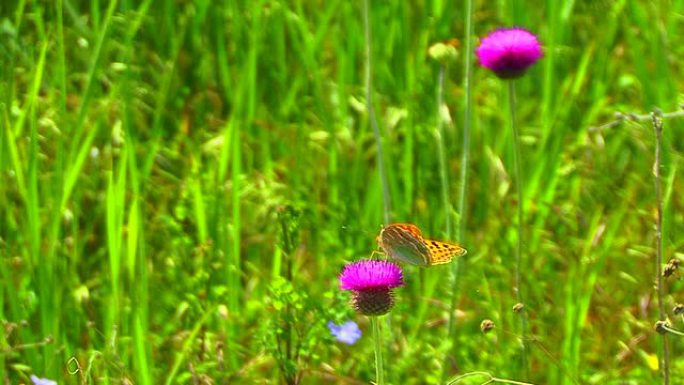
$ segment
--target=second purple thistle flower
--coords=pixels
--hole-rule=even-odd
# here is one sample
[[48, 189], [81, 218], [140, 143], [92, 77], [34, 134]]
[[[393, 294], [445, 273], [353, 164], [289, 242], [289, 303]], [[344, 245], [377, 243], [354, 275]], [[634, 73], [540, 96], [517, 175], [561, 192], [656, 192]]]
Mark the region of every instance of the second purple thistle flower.
[[525, 29], [517, 28], [510, 28], [500, 29], [491, 33], [482, 39], [476, 50], [476, 54], [481, 65], [491, 70], [499, 77], [505, 79], [510, 79], [522, 76], [530, 66], [543, 56], [540, 43], [535, 35]]

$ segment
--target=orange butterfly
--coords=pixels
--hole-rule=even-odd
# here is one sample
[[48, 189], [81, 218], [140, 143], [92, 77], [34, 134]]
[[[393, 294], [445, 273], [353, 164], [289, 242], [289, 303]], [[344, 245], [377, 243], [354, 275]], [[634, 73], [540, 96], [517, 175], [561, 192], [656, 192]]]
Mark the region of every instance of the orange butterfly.
[[443, 264], [451, 262], [455, 257], [459, 257], [466, 254], [467, 250], [459, 245], [450, 243], [427, 239], [423, 238], [420, 230], [415, 225], [409, 224], [392, 224], [383, 228], [377, 238], [377, 242], [383, 251], [392, 258], [411, 264], [426, 267], [439, 264]]

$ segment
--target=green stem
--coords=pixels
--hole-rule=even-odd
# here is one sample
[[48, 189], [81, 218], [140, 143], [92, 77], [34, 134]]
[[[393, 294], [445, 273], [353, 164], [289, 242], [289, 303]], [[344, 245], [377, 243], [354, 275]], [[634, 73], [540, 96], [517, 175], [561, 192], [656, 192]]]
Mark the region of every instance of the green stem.
[[[684, 333], [681, 332], [666, 325], [662, 325], [662, 327], [666, 332], [680, 337], [684, 337]], [[668, 382], [669, 380], [669, 367], [668, 369]]]
[[[446, 108], [443, 97], [445, 65], [443, 63], [440, 68], [438, 83], [437, 106], [437, 124], [435, 134], [437, 141], [437, 145], [439, 165], [439, 171], [441, 182], [441, 190], [443, 209], [446, 216], [446, 239], [451, 239], [452, 235], [452, 226], [451, 222], [452, 208], [449, 198], [449, 181], [446, 163], [447, 159], [444, 140], [445, 135], [442, 114], [443, 108]], [[449, 338], [451, 338], [453, 319], [454, 309], [456, 305], [456, 299], [457, 281], [452, 273], [451, 311], [449, 317], [447, 331]], [[442, 367], [442, 379], [445, 379], [447, 374], [449, 355], [444, 355], [444, 364]]]
[[[661, 188], [661, 177], [660, 170], [662, 162], [661, 156], [662, 146], [662, 130], [663, 126], [661, 113], [657, 111], [652, 114], [652, 118], [656, 141], [654, 172], [655, 180], [655, 191], [657, 208], [656, 227], [656, 275], [659, 318], [660, 321], [665, 321], [666, 315], [664, 304], [664, 298], [662, 266], [662, 226], [663, 206]], [[667, 339], [667, 334], [662, 334], [662, 350], [661, 365], [664, 385], [669, 385], [669, 347]]]
[[442, 108], [444, 104], [443, 92], [444, 88], [444, 81], [445, 65], [441, 64], [440, 69], [438, 83], [437, 108], [437, 125], [436, 129], [437, 145], [439, 159], [439, 171], [441, 182], [441, 191], [443, 208], [446, 215], [446, 233], [445, 235], [448, 240], [452, 236], [451, 213], [452, 210], [449, 198], [449, 180], [447, 171], [446, 160], [447, 158], [445, 149], [444, 138], [445, 134], [442, 116]]
[[[370, 0], [364, 0], [364, 24], [366, 47], [365, 77], [366, 99], [366, 107], [370, 124], [374, 134], [377, 150], [377, 166], [382, 190], [383, 210], [383, 222], [386, 227], [390, 222], [391, 204], [388, 178], [384, 162], [384, 155], [380, 130], [377, 121], [372, 101], [372, 40], [370, 14]], [[384, 373], [382, 363], [382, 340], [380, 332], [380, 325], [376, 317], [371, 317], [375, 342], [376, 376], [376, 385], [384, 385]], [[388, 317], [387, 322], [390, 327], [390, 320]]]
[[[472, 18], [473, 0], [466, 0], [466, 21], [465, 42], [464, 85], [465, 89], [464, 96], [464, 104], [463, 147], [461, 163], [460, 186], [459, 192], [458, 211], [459, 218], [457, 238], [459, 242], [464, 242], [465, 236], [466, 199], [470, 146], [470, 134], [472, 122], [472, 42], [473, 27]], [[459, 261], [454, 264], [454, 272], [457, 273], [458, 269]]]
[[481, 384], [499, 383], [503, 383], [517, 385], [533, 385], [528, 383], [494, 377], [490, 373], [486, 372], [477, 371], [475, 372], [469, 372], [454, 378], [446, 384], [452, 385], [460, 382], [467, 378], [477, 376], [485, 377], [489, 380]]
[[376, 385], [384, 385], [384, 374], [382, 352], [383, 347], [381, 329], [380, 323], [377, 317], [370, 317], [370, 319], [373, 331], [373, 335], [375, 346], [376, 375]]
[[[524, 299], [521, 279], [523, 238], [524, 240], [523, 225], [524, 202], [523, 183], [523, 177], [521, 165], [521, 153], [520, 134], [517, 126], [515, 108], [515, 83], [511, 79], [508, 84], [510, 115], [511, 125], [513, 133], [513, 156], [517, 201], [517, 242], [515, 252], [515, 286], [517, 303], [524, 305]], [[520, 311], [520, 333], [522, 341], [522, 368], [526, 379], [527, 377], [527, 345], [526, 340], [527, 326], [525, 310]]]
[[389, 185], [384, 163], [384, 156], [382, 146], [382, 139], [375, 114], [372, 102], [372, 70], [371, 29], [369, 5], [369, 0], [364, 0], [364, 20], [366, 47], [365, 81], [366, 91], [366, 106], [370, 125], [372, 126], [377, 148], [377, 162], [379, 175], [381, 182], [383, 197], [383, 204], [384, 224], [387, 225], [390, 221], [390, 214], [391, 206], [390, 202]]
[[[473, 0], [466, 0], [465, 25], [465, 49], [464, 72], [464, 112], [463, 135], [463, 144], [459, 185], [458, 206], [458, 223], [456, 240], [462, 243], [465, 241], [466, 208], [466, 195], [469, 163], [470, 141], [470, 134], [472, 119], [472, 44], [473, 27], [472, 18]], [[455, 311], [457, 303], [458, 278], [461, 261], [458, 258], [452, 265], [451, 280], [452, 284], [449, 316], [448, 323], [448, 340], [454, 342], [456, 333], [455, 322]], [[446, 361], [449, 356], [445, 356], [445, 362], [443, 366], [442, 379], [444, 380], [447, 375], [447, 368]]]

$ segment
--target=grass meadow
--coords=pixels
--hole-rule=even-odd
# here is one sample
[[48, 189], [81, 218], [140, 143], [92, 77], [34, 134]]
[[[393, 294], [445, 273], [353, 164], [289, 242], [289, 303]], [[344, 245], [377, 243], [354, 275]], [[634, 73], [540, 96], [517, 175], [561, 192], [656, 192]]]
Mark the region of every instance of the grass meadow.
[[[672, 259], [684, 258], [683, 177], [679, 175], [684, 147], [682, 118], [684, 0], [415, 1], [362, 1], [2, 0], [0, 12], [0, 383], [31, 384], [30, 374], [62, 384], [368, 384], [376, 380], [371, 322], [349, 306], [349, 294], [339, 290], [338, 276], [346, 263], [372, 257], [382, 225], [395, 222], [414, 223], [429, 237], [461, 243], [469, 253], [451, 264], [422, 268], [403, 264], [406, 286], [396, 290], [395, 308], [382, 319], [385, 384], [683, 384], [681, 293], [684, 281]], [[473, 53], [480, 37], [502, 26], [522, 26], [538, 35], [545, 56], [515, 83], [522, 174], [515, 175], [507, 83], [478, 65]], [[354, 346], [336, 341], [325, 324], [350, 320], [358, 323], [364, 335]], [[459, 45], [454, 61], [438, 62], [427, 53], [439, 41]], [[517, 205], [523, 208], [521, 260], [516, 271]], [[662, 115], [662, 141], [658, 139], [651, 114]], [[525, 308], [516, 312], [516, 272]], [[488, 334], [480, 330], [484, 319], [496, 325]], [[523, 184], [522, 203], [516, 195], [516, 182]], [[658, 147], [661, 162], [654, 167]]]

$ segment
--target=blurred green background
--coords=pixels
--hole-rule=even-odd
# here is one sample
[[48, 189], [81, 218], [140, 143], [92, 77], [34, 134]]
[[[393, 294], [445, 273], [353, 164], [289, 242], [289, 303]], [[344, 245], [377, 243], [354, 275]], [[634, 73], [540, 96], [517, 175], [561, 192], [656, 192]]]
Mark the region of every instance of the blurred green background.
[[[1, 382], [27, 384], [30, 373], [66, 384], [182, 384], [368, 383], [375, 378], [369, 322], [349, 309], [345, 293], [339, 293], [337, 276], [346, 262], [371, 256], [383, 221], [383, 195], [376, 163], [378, 151], [366, 108], [364, 6], [360, 1], [11, 0], [0, 3], [0, 256]], [[639, 384], [659, 382], [655, 260], [654, 133], [649, 117], [605, 127], [620, 112], [644, 115], [656, 108], [677, 112], [681, 101], [683, 1], [474, 1], [474, 39], [502, 26], [520, 25], [539, 35], [546, 56], [516, 83], [518, 121], [522, 131], [525, 204], [523, 278], [529, 327], [529, 382], [540, 384]], [[474, 64], [473, 113], [465, 213], [457, 212], [463, 154], [465, 1], [371, 1], [373, 103], [382, 138], [391, 205], [390, 221], [416, 223], [428, 236], [462, 243], [470, 252], [455, 266], [405, 267], [407, 286], [397, 292], [397, 305], [385, 323], [387, 378], [393, 384], [442, 383], [464, 373], [483, 370], [497, 377], [523, 380], [513, 285], [516, 211], [506, 83]], [[663, 166], [664, 230], [663, 263], [681, 253], [682, 215], [682, 122], [672, 117], [664, 122]], [[431, 44], [459, 38], [459, 57], [446, 67], [443, 94], [450, 118], [439, 132], [439, 65], [426, 54]], [[359, 323], [365, 336], [353, 347], [334, 341], [325, 325], [351, 318]], [[682, 328], [682, 318], [668, 310], [681, 300], [681, 277], [676, 273], [665, 281], [666, 305], [674, 328]], [[684, 376], [680, 340], [670, 339], [673, 384]], [[456, 306], [453, 339], [448, 338], [447, 326], [452, 298]], [[445, 146], [447, 186], [440, 174], [440, 142]], [[483, 319], [493, 320], [497, 328], [485, 335], [478, 329]], [[480, 376], [460, 383], [484, 383]], [[459, 222], [466, 229], [457, 240]]]

